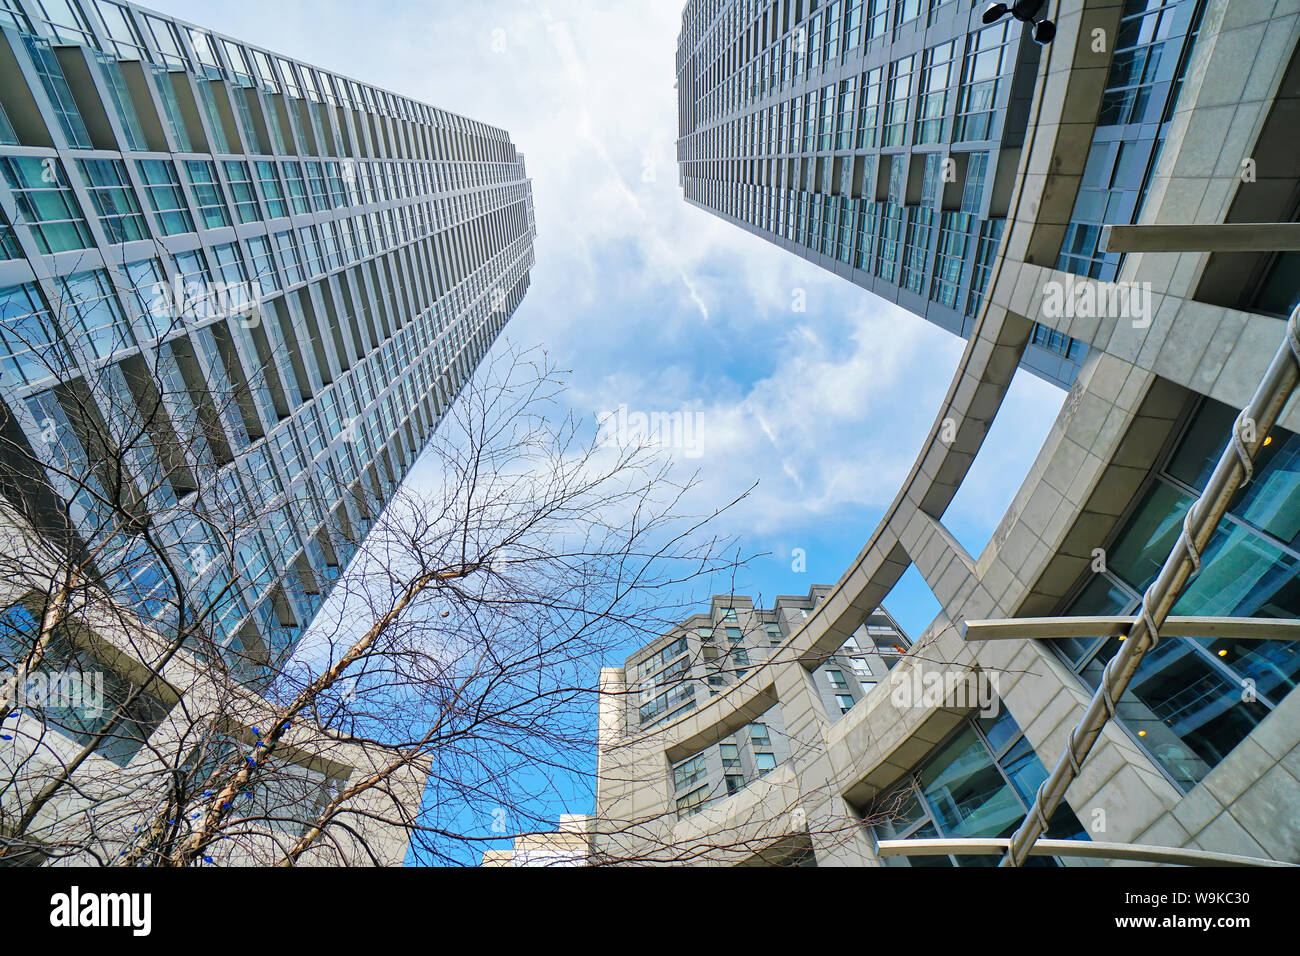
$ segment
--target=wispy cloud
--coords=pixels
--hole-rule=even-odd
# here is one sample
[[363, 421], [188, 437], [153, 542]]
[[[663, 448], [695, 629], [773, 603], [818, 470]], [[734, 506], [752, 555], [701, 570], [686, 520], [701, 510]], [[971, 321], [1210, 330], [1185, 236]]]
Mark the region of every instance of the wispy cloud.
[[[229, 0], [216, 8], [197, 0], [154, 0], [169, 12], [508, 129], [528, 160], [540, 233], [532, 288], [506, 332], [523, 346], [543, 341], [558, 364], [573, 371], [571, 410], [586, 417], [621, 406], [644, 411], [694, 410], [701, 416], [700, 457], [682, 457], [682, 467], [700, 470], [702, 499], [717, 504], [759, 480], [759, 491], [727, 519], [753, 539], [795, 541], [821, 533], [832, 522], [863, 542], [912, 466], [962, 349], [960, 340], [774, 246], [685, 203], [678, 183], [675, 152], [677, 109], [674, 68], [681, 4], [586, 0], [549, 4], [519, 0], [358, 4], [336, 0], [287, 0], [270, 8], [261, 0]], [[1056, 410], [1039, 395], [1050, 387], [1019, 379], [1006, 413], [1006, 446], [1013, 459], [964, 491], [961, 516], [991, 530]], [[841, 572], [852, 553], [825, 565]]]

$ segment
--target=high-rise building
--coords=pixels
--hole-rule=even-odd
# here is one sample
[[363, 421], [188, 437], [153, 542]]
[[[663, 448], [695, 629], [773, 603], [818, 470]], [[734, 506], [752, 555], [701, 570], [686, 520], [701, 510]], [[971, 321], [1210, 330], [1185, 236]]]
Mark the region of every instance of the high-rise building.
[[[1025, 861], [1138, 863], [1300, 863], [1300, 549], [1300, 413], [1290, 385], [1300, 364], [1300, 274], [1291, 249], [1300, 212], [1300, 168], [1293, 121], [1300, 98], [1300, 26], [1294, 4], [1203, 0], [1061, 0], [1051, 5], [1057, 38], [1040, 50], [1007, 213], [969, 343], [911, 472], [842, 577], [768, 660], [692, 710], [643, 731], [622, 718], [634, 674], [621, 667], [603, 671], [596, 812], [564, 836], [569, 861], [581, 836], [590, 862], [989, 865], [1024, 826], [1060, 840]], [[946, 515], [987, 437], [1017, 368], [1043, 329], [1084, 346], [1070, 394], [1000, 524], [978, 554], [955, 539]], [[941, 608], [889, 674], [840, 716], [827, 711], [813, 673], [871, 617], [910, 568], [918, 573]], [[845, 4], [715, 2], [688, 4], [685, 33], [693, 56], [701, 36], [745, 38], [703, 49], [704, 98], [725, 102], [779, 25], [844, 15]], [[797, 746], [764, 777], [686, 817], [677, 816], [674, 770], [755, 722], [772, 723], [776, 714]], [[927, 29], [935, 15], [982, 5], [901, 1], [857, 7], [880, 16], [879, 43]], [[909, 117], [924, 116], [925, 78], [902, 99], [901, 87], [882, 94], [885, 129], [893, 102]], [[1054, 815], [1041, 819], [1032, 808], [1051, 772], [1064, 782]], [[1161, 604], [1185, 623], [1151, 642], [1146, 619]], [[1122, 694], [1110, 662], [1132, 658], [1136, 646], [1145, 653]], [[711, 166], [685, 155], [688, 189], [704, 188]], [[712, 186], [731, 201], [770, 185], [761, 181]], [[972, 22], [965, 54], [989, 31]], [[733, 170], [760, 168], [770, 160], [731, 161]], [[1061, 309], [1074, 296], [1099, 308]]]
[[[684, 9], [677, 53], [679, 112], [678, 161], [686, 200], [967, 339], [987, 288], [991, 263], [1004, 233], [1041, 50], [1011, 18], [980, 29], [980, 5], [963, 0], [691, 0]], [[1028, 370], [1068, 388], [1086, 347], [1045, 327], [1037, 329], [1021, 361]]]
[[[165, 632], [176, 625], [176, 589], [115, 503], [127, 501], [184, 574], [183, 590], [237, 675], [255, 686], [275, 674], [527, 289], [536, 227], [523, 159], [506, 132], [127, 3], [110, 0], [2, 0], [0, 7], [0, 394], [11, 458], [8, 493], [49, 500], [28, 510], [50, 520], [42, 531], [69, 535], [102, 559], [105, 584]], [[143, 422], [147, 430], [120, 456], [102, 454]]]

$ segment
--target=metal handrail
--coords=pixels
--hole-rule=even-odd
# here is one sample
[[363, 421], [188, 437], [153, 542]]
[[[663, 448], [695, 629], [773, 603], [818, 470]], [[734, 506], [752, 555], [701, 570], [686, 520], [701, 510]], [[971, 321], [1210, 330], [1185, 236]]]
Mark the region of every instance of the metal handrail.
[[1069, 734], [1067, 746], [1048, 779], [1039, 787], [1033, 805], [1013, 836], [1000, 866], [1021, 866], [1048, 827], [1048, 821], [1082, 768], [1105, 724], [1116, 715], [1116, 702], [1121, 698], [1146, 655], [1160, 640], [1159, 630], [1190, 579], [1200, 570], [1202, 554], [1237, 491], [1254, 478], [1254, 459], [1300, 381], [1300, 305], [1287, 320], [1285, 336], [1251, 400], [1235, 422], [1230, 441], [1201, 494], [1186, 513], [1183, 532], [1157, 576], [1142, 598], [1140, 613], [1114, 657], [1106, 664], [1098, 687], [1082, 718]]
[[[1034, 856], [1098, 859], [1127, 862], [1141, 862], [1191, 866], [1294, 867], [1298, 865], [1280, 861], [1190, 848], [1077, 840], [1041, 839], [1031, 847]], [[880, 858], [945, 855], [968, 856], [993, 855], [1006, 852], [1010, 842], [1007, 838], [926, 838], [924, 839], [878, 840], [877, 851]]]

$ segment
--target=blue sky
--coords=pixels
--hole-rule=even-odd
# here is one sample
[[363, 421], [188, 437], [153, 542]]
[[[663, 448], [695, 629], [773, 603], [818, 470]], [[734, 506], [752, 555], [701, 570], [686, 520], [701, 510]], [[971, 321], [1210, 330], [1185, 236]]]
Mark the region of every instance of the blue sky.
[[[533, 178], [539, 236], [532, 288], [505, 332], [519, 346], [544, 345], [559, 367], [572, 370], [571, 409], [588, 418], [623, 405], [636, 412], [699, 412], [699, 458], [679, 453], [683, 469], [700, 470], [700, 506], [722, 504], [758, 480], [757, 492], [723, 520], [725, 530], [742, 533], [748, 552], [770, 552], [736, 581], [736, 590], [764, 599], [836, 581], [860, 549], [910, 469], [963, 349], [960, 339], [682, 201], [675, 164], [676, 112], [674, 61], [681, 6], [677, 0], [635, 4], [620, 0], [341, 3], [336, 0], [228, 0], [218, 5], [192, 0], [154, 0], [153, 5], [179, 17], [509, 130]], [[1062, 391], [1020, 372], [981, 457], [945, 520], [959, 540], [978, 556], [1018, 487], [1064, 399]], [[885, 603], [913, 635], [922, 631], [937, 607], [913, 571]], [[791, 554], [798, 547], [807, 555], [807, 573], [792, 573]]]

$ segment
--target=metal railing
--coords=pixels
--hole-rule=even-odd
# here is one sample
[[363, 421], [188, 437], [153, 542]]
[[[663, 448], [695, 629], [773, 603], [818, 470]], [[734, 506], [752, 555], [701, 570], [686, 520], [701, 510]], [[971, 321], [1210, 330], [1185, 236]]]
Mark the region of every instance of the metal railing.
[[1202, 555], [1234, 495], [1254, 478], [1254, 459], [1300, 381], [1300, 307], [1295, 308], [1287, 322], [1284, 342], [1280, 345], [1254, 395], [1233, 426], [1231, 438], [1202, 493], [1187, 511], [1181, 536], [1154, 581], [1144, 594], [1139, 614], [1114, 657], [1106, 664], [1098, 687], [1081, 720], [1069, 733], [1067, 746], [1048, 779], [1040, 787], [1025, 819], [1010, 839], [1002, 866], [1020, 867], [1048, 828], [1049, 820], [1082, 768], [1105, 724], [1116, 716], [1116, 704], [1127, 688], [1147, 653], [1160, 642], [1160, 629], [1190, 579], [1200, 570]]

